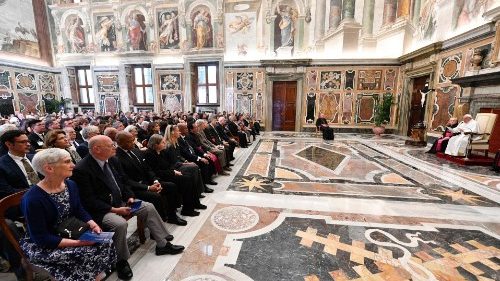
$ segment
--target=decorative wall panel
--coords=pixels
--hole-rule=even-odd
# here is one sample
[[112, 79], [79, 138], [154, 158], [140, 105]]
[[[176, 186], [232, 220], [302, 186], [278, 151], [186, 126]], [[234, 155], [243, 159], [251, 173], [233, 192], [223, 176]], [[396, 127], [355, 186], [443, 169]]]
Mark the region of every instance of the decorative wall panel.
[[355, 71], [353, 70], [347, 70], [346, 72], [345, 85], [345, 89], [348, 90], [354, 90], [355, 86]]
[[100, 105], [101, 113], [118, 113], [120, 109], [120, 97], [116, 95], [100, 94], [99, 97], [99, 101]]
[[320, 77], [320, 89], [325, 90], [330, 90], [341, 89], [341, 85], [342, 79], [341, 71], [322, 71]]
[[381, 90], [382, 72], [381, 70], [360, 70], [358, 75], [358, 85], [357, 89], [360, 90]]
[[388, 69], [385, 73], [384, 87], [384, 90], [389, 91], [394, 89], [397, 79], [397, 74], [396, 70], [392, 69]]
[[359, 94], [357, 95], [356, 104], [356, 123], [373, 122], [374, 113], [374, 109], [377, 104], [379, 99], [379, 95], [377, 94]]
[[173, 112], [177, 111], [178, 112], [183, 111], [183, 107], [182, 96], [181, 94], [168, 94], [162, 93], [161, 96], [162, 106], [162, 110], [170, 110], [168, 111]]
[[98, 74], [96, 76], [98, 92], [103, 93], [115, 93], [119, 92], [119, 78], [117, 74]]
[[257, 93], [256, 97], [255, 108], [255, 119], [259, 121], [261, 121], [263, 118], [263, 100], [262, 93]]
[[307, 94], [306, 111], [306, 122], [310, 124], [314, 123], [315, 119], [315, 115], [316, 99], [316, 94], [313, 92], [311, 92]]
[[44, 93], [55, 93], [56, 89], [55, 80], [55, 76], [52, 74], [42, 74], [39, 76], [40, 88], [41, 92]]
[[312, 90], [316, 90], [317, 84], [318, 72], [315, 70], [309, 70], [307, 73], [306, 79], [307, 89], [308, 91]]
[[180, 90], [182, 85], [181, 76], [180, 74], [163, 74], [159, 76], [161, 78], [159, 79], [160, 87], [161, 91], [169, 91]]
[[253, 105], [252, 107], [253, 99], [253, 95], [251, 94], [246, 95], [242, 94], [238, 94], [237, 93], [235, 113], [249, 113], [252, 117], [253, 115]]
[[353, 94], [351, 93], [346, 93], [344, 96], [342, 107], [342, 123], [345, 124], [351, 124], [353, 115]]
[[451, 79], [459, 77], [460, 71], [461, 69], [462, 55], [463, 54], [459, 53], [445, 58], [441, 61], [441, 63], [439, 71], [439, 83], [445, 83], [450, 82]]
[[17, 72], [15, 73], [16, 83], [16, 88], [19, 90], [32, 91], [36, 91], [37, 89], [37, 85], [35, 75], [31, 73], [21, 73]]
[[254, 74], [251, 72], [246, 72], [242, 73], [238, 72], [236, 74], [236, 80], [237, 90], [244, 90], [242, 91], [252, 90], [254, 86]]
[[450, 117], [453, 116], [454, 107], [455, 103], [455, 99], [457, 95], [458, 89], [457, 87], [444, 87], [437, 89], [433, 104], [432, 121], [431, 130], [436, 130], [440, 126], [445, 125]]
[[10, 80], [10, 72], [6, 70], [0, 70], [0, 93], [7, 92], [11, 91], [12, 88]]
[[340, 111], [340, 96], [342, 96], [338, 93], [321, 93], [320, 96], [319, 104], [320, 106], [319, 110], [318, 115], [322, 113], [324, 114], [326, 119], [333, 123], [337, 123]]
[[18, 93], [19, 102], [20, 110], [23, 114], [36, 113], [40, 113], [41, 110], [39, 102], [39, 96], [35, 93]]
[[9, 116], [10, 114], [14, 114], [15, 110], [14, 109], [14, 103], [13, 105], [14, 100], [12, 96], [9, 97], [5, 96], [0, 92], [0, 114], [5, 116]]

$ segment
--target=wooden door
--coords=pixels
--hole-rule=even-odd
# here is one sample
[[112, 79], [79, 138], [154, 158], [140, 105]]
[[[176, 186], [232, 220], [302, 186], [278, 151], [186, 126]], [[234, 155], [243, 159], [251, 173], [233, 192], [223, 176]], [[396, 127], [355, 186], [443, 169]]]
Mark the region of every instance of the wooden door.
[[500, 148], [500, 108], [481, 108], [479, 113], [493, 113], [497, 114], [497, 118], [493, 129], [489, 140], [489, 152], [496, 153]]
[[297, 81], [277, 81], [273, 83], [273, 101], [272, 130], [281, 131], [295, 131], [296, 104], [297, 88]]
[[422, 77], [414, 78], [413, 83], [413, 88], [411, 97], [410, 112], [408, 123], [408, 128], [407, 135], [411, 137], [411, 130], [418, 122], [424, 121], [425, 115], [425, 103], [422, 107], [421, 100], [422, 96], [420, 92], [424, 87], [426, 82], [429, 77], [427, 75]]

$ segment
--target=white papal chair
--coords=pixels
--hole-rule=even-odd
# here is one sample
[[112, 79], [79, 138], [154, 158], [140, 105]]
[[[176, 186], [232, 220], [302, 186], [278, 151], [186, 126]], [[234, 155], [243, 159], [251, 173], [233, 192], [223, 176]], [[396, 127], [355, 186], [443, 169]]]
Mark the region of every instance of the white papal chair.
[[478, 123], [479, 129], [478, 133], [473, 134], [473, 135], [470, 139], [467, 151], [469, 151], [469, 155], [471, 150], [481, 150], [485, 151], [485, 156], [488, 157], [489, 144], [489, 140], [497, 118], [497, 114], [491, 113], [477, 113], [475, 120]]

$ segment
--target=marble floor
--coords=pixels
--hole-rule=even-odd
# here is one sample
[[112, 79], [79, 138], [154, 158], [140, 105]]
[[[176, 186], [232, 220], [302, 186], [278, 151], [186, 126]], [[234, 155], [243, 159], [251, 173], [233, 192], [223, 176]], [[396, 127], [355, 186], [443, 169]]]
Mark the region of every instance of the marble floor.
[[[174, 243], [186, 245], [183, 255], [155, 257], [154, 243], [150, 241], [136, 249], [130, 260], [134, 271], [134, 280], [210, 281], [241, 280], [433, 280], [500, 280], [500, 175], [484, 167], [461, 167], [425, 153], [425, 148], [405, 147], [403, 138], [391, 135], [375, 138], [371, 135], [336, 134], [335, 141], [324, 141], [314, 133], [270, 132], [262, 134], [249, 148], [237, 150], [235, 165], [230, 176], [219, 177], [215, 192], [201, 201], [209, 207], [197, 218], [187, 218], [188, 226], [182, 227], [168, 226], [175, 237]], [[106, 280], [118, 280], [113, 275]], [[130, 234], [135, 231], [131, 223]]]

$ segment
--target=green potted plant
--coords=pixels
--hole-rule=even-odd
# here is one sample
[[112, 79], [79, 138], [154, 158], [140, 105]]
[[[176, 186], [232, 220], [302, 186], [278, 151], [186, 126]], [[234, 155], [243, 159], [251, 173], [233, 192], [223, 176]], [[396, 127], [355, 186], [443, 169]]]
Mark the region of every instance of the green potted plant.
[[393, 100], [392, 94], [388, 93], [383, 95], [382, 100], [376, 105], [374, 113], [374, 122], [375, 126], [372, 129], [375, 135], [379, 137], [385, 131], [385, 127], [384, 125], [389, 123], [390, 121], [390, 113], [392, 102], [392, 98]]

